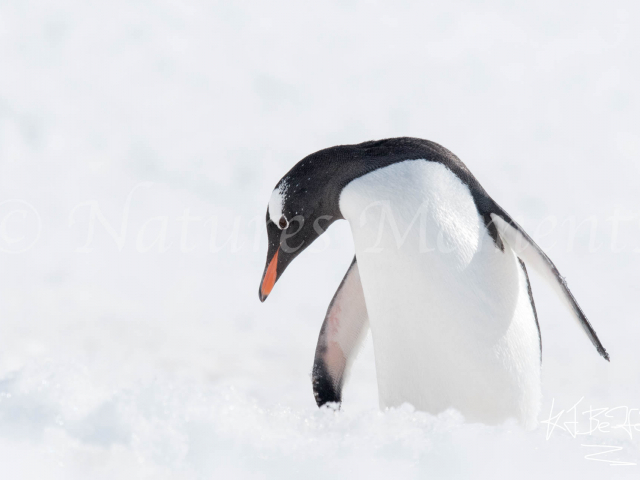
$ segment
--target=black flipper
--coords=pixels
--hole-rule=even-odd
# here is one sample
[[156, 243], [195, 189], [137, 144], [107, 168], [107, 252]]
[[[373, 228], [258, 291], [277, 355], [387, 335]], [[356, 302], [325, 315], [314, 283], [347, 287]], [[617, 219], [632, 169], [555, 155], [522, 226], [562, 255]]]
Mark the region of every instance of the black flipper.
[[566, 282], [550, 259], [521, 227], [503, 210], [495, 204], [495, 212], [491, 213], [491, 217], [505, 243], [509, 245], [518, 256], [546, 280], [566, 306], [573, 312], [574, 316], [602, 357], [609, 361], [609, 355], [597, 336], [595, 331], [569, 289]]

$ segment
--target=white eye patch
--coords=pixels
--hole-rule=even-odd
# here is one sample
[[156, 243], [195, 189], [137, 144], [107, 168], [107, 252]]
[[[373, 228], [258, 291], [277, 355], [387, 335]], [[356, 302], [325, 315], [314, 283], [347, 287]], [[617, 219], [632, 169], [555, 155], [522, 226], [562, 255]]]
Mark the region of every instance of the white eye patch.
[[[269, 217], [272, 222], [279, 226], [280, 219], [283, 217], [283, 206], [286, 195], [286, 184], [283, 182], [280, 186], [273, 191], [270, 199], [268, 208], [269, 212]], [[286, 223], [288, 224], [288, 220]]]

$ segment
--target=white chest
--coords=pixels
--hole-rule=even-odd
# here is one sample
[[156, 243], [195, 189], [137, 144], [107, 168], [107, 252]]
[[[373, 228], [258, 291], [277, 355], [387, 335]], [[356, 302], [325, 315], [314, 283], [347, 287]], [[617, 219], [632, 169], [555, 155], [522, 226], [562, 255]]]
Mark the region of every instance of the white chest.
[[505, 414], [519, 417], [535, 415], [539, 398], [539, 351], [538, 334], [530, 304], [524, 276], [515, 254], [507, 247], [504, 252], [496, 248], [477, 210], [468, 187], [444, 165], [423, 160], [412, 160], [395, 164], [372, 172], [351, 182], [343, 191], [340, 200], [341, 213], [350, 222], [373, 337], [380, 401], [383, 406], [393, 406], [408, 401], [418, 408], [436, 413], [451, 406], [458, 408], [468, 418], [489, 422], [502, 420]]

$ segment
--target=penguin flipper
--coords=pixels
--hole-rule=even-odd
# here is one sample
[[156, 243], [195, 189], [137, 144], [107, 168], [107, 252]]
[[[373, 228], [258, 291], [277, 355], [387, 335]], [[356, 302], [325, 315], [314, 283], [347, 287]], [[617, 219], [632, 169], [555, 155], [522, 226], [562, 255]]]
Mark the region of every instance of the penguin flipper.
[[602, 357], [609, 361], [609, 355], [599, 339], [595, 331], [569, 289], [566, 282], [550, 259], [525, 231], [502, 209], [496, 206], [498, 211], [491, 213], [491, 218], [502, 238], [527, 265], [531, 267], [547, 281], [566, 307], [570, 309], [574, 316]]
[[368, 316], [356, 258], [354, 258], [329, 306], [319, 335], [312, 374], [312, 381], [315, 400], [319, 407], [329, 402], [340, 403], [343, 383], [369, 327]]

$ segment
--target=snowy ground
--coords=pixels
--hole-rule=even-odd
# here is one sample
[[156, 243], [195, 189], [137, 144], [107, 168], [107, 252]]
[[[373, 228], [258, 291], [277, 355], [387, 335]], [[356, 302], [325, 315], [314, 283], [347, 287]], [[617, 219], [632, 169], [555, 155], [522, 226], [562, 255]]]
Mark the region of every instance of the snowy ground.
[[[110, 1], [106, 2], [8, 0], [0, 3], [0, 463], [4, 478], [366, 478], [638, 478], [640, 471], [640, 426], [640, 395], [640, 325], [637, 314], [640, 256], [640, 173], [638, 1], [619, 1], [471, 2], [408, 3], [320, 2]], [[448, 147], [463, 159], [493, 197], [533, 235], [559, 266], [611, 355], [610, 365], [602, 360], [543, 283], [532, 278], [542, 328], [544, 400], [540, 420], [548, 420], [552, 406], [559, 426], [527, 432], [512, 424], [494, 427], [467, 424], [453, 411], [435, 417], [406, 408], [379, 412], [370, 339], [357, 362], [340, 412], [316, 409], [309, 379], [317, 335], [326, 307], [354, 253], [347, 225], [340, 222], [288, 269], [266, 304], [259, 304], [257, 292], [265, 260], [264, 210], [276, 181], [301, 157], [326, 146], [401, 135], [429, 138]]]

